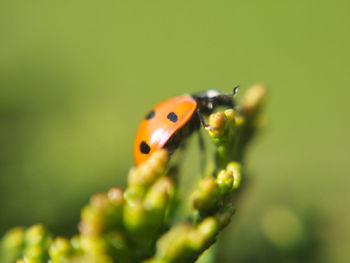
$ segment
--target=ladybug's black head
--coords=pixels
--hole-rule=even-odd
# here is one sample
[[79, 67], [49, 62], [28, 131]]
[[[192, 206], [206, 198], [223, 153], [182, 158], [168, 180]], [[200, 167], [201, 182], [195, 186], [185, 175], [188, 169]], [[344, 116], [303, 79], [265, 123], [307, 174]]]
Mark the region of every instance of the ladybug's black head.
[[220, 93], [219, 91], [215, 90], [208, 90], [191, 96], [197, 101], [200, 112], [207, 115], [211, 114], [216, 107], [220, 106], [224, 106], [232, 108], [234, 107], [233, 95], [235, 95], [236, 94], [238, 90], [238, 86], [234, 88], [233, 93]]

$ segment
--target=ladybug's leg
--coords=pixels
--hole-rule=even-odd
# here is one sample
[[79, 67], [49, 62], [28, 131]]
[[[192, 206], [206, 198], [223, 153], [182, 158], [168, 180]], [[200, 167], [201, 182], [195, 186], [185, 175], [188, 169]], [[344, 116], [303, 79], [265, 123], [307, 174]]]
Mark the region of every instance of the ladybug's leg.
[[197, 108], [197, 112], [201, 122], [204, 128], [208, 130], [212, 130], [214, 128], [206, 123], [204, 118], [199, 109], [200, 108]]
[[[203, 137], [200, 130], [198, 130], [199, 145], [200, 151], [200, 172], [203, 176], [204, 175], [206, 166], [206, 150]], [[197, 112], [200, 120], [204, 128], [208, 130], [212, 130], [214, 128], [210, 125], [209, 125], [206, 123], [204, 118], [199, 109], [200, 108], [197, 108]]]
[[203, 175], [204, 175], [206, 163], [206, 150], [204, 140], [200, 130], [197, 131], [198, 135], [198, 139], [200, 154], [200, 174]]

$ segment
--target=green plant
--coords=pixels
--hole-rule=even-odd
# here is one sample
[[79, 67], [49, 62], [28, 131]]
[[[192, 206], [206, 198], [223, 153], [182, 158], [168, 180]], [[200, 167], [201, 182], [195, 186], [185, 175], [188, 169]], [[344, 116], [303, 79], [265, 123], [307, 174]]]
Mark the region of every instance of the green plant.
[[219, 232], [226, 227], [235, 211], [232, 198], [238, 194], [244, 179], [244, 151], [259, 125], [260, 113], [265, 97], [265, 90], [260, 84], [248, 89], [236, 110], [230, 109], [210, 115], [208, 133], [215, 146], [215, 168], [207, 175], [202, 178], [189, 197], [192, 206], [191, 211], [180, 220], [176, 216], [178, 204], [187, 201], [187, 197], [179, 196], [179, 172], [178, 165], [171, 163], [167, 150], [161, 150], [153, 154], [148, 161], [136, 168], [131, 168], [128, 177], [128, 185], [124, 192], [121, 188], [112, 188], [106, 193], [100, 193], [93, 196], [88, 204], [82, 209], [79, 230], [80, 234], [69, 239], [58, 237], [54, 238], [40, 225], [36, 225], [28, 229], [16, 228], [9, 231], [2, 239], [0, 249], [0, 262], [4, 263], [19, 262], [33, 263], [46, 262], [56, 263], [75, 262], [95, 263], [130, 262], [159, 263], [194, 262], [201, 256], [203, 252], [213, 245]]

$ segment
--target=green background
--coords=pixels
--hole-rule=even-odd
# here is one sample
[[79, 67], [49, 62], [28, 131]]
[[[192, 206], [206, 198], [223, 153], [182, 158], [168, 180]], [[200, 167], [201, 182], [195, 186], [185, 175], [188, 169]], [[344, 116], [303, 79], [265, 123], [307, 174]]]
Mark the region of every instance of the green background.
[[[164, 99], [178, 94], [195, 92], [213, 88], [229, 92], [235, 84], [241, 86], [241, 95], [251, 84], [264, 81], [269, 87], [269, 96], [266, 111], [266, 124], [248, 155], [248, 168], [253, 177], [240, 203], [234, 221], [220, 240], [225, 246], [220, 250], [221, 262], [284, 262], [302, 262], [297, 257], [301, 256], [305, 262], [348, 262], [350, 255], [349, 133], [350, 35], [350, 1], [106, 1], [35, 1], [1, 0], [0, 6], [0, 235], [9, 227], [43, 222], [55, 234], [70, 235], [76, 231], [80, 207], [87, 202], [92, 193], [105, 190], [114, 185], [124, 186], [128, 169], [132, 164], [132, 143], [139, 121], [151, 106]], [[264, 229], [264, 220], [280, 206], [297, 217], [308, 238], [307, 249], [282, 248], [273, 243]], [[283, 231], [286, 220], [281, 220], [282, 226], [277, 236]]]

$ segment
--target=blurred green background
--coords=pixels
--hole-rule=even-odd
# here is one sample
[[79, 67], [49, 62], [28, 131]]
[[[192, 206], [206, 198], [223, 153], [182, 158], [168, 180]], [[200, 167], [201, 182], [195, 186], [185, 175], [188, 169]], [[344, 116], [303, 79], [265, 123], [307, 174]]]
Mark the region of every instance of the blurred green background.
[[225, 246], [220, 250], [220, 262], [348, 262], [350, 257], [349, 154], [350, 38], [350, 1], [84, 1], [35, 1], [1, 0], [0, 8], [0, 235], [9, 227], [43, 222], [55, 234], [71, 235], [75, 233], [81, 207], [92, 193], [105, 190], [114, 185], [124, 186], [128, 169], [132, 164], [132, 143], [139, 121], [152, 105], [170, 96], [213, 88], [225, 91], [231, 90], [234, 85], [241, 84], [241, 93], [252, 84], [262, 81], [269, 85], [269, 98], [266, 110], [267, 124], [254, 143], [247, 160], [252, 179], [239, 205], [234, 221], [219, 241]]

